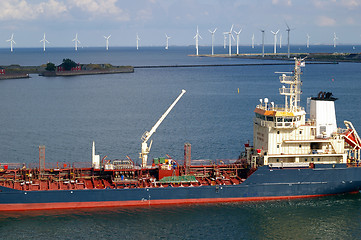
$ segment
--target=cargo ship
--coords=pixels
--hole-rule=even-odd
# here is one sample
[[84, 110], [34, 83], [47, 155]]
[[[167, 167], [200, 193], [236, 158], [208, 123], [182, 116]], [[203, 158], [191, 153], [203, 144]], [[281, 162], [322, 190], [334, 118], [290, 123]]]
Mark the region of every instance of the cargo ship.
[[360, 158], [361, 140], [351, 122], [345, 121], [345, 128], [337, 128], [335, 109], [335, 97], [330, 93], [320, 92], [317, 96], [308, 99], [310, 108], [309, 115], [300, 104], [302, 67], [306, 64], [304, 59], [295, 58], [294, 72], [280, 72], [280, 82], [283, 86], [278, 90], [285, 100], [284, 105], [276, 105], [267, 98], [261, 99], [254, 111], [253, 128], [254, 132], [253, 143], [246, 143], [244, 151], [235, 160], [195, 160], [191, 158], [191, 143], [184, 143], [184, 159], [176, 160], [167, 155], [163, 158], [155, 158], [149, 161], [148, 157], [153, 141], [148, 142], [162, 122], [185, 93], [184, 89], [150, 131], [143, 133], [140, 154], [141, 164], [135, 164], [131, 158], [111, 160], [96, 154], [94, 141], [88, 165], [81, 163], [45, 163], [45, 146], [39, 146], [39, 162], [34, 166], [11, 163], [0, 163], [0, 211], [32, 210], [49, 209], [142, 206], [170, 204], [184, 204], [288, 199], [314, 197], [359, 192], [361, 187], [361, 175]]

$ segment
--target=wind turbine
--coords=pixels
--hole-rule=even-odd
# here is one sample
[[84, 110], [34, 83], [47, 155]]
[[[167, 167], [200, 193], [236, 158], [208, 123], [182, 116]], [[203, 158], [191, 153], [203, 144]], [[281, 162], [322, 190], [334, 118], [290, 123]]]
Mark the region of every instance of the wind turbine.
[[13, 40], [14, 34], [12, 34], [10, 39], [9, 39], [5, 41], [10, 42], [10, 49], [12, 53], [13, 51], [13, 44], [15, 44], [17, 43]]
[[288, 32], [288, 39], [287, 37], [288, 43], [288, 55], [287, 55], [289, 59], [290, 57], [290, 32], [291, 30], [288, 24], [287, 23], [286, 21], [285, 23], [287, 27], [286, 31]]
[[232, 35], [233, 27], [233, 23], [229, 32], [224, 32], [224, 34], [228, 34], [229, 42], [229, 56], [231, 56], [231, 46], [232, 44], [231, 43], [232, 37], [234, 41], [235, 40], [233, 34]]
[[80, 43], [80, 41], [78, 39], [78, 35], [76, 32], [76, 35], [74, 39], [71, 41], [74, 41], [75, 45], [75, 50], [76, 52], [78, 47], [78, 43]]
[[138, 32], [136, 35], [136, 47], [137, 51], [139, 47], [139, 43], [140, 39], [138, 35]]
[[237, 56], [239, 53], [239, 35], [242, 31], [242, 27], [239, 31], [239, 32], [234, 31], [234, 32], [236, 35], [236, 40], [237, 52]]
[[259, 30], [262, 32], [262, 57], [264, 57], [264, 40], [265, 30], [263, 29]]
[[337, 41], [338, 37], [337, 37], [335, 32], [334, 31], [334, 36], [333, 40], [334, 44], [334, 49], [336, 47], [337, 43]]
[[165, 48], [167, 51], [168, 47], [168, 42], [171, 37], [170, 37], [166, 34], [165, 33], [166, 39], [166, 44]]
[[199, 34], [198, 27], [197, 25], [197, 31], [195, 37], [194, 35], [194, 39], [196, 39], [196, 54], [198, 57], [198, 48], [199, 50], [198, 46], [199, 38], [203, 39], [202, 38]]
[[252, 39], [252, 48], [254, 48], [254, 41], [255, 37], [253, 32]]
[[227, 36], [224, 32], [223, 35], [224, 33], [224, 50], [226, 48], [226, 44]]
[[209, 30], [208, 30], [212, 35], [212, 55], [214, 55], [214, 33], [215, 33], [217, 29], [216, 27], [213, 31]]
[[39, 41], [42, 42], [43, 42], [43, 50], [45, 53], [46, 49], [46, 43], [50, 43], [46, 40], [46, 37], [45, 32], [42, 40]]
[[271, 31], [271, 32], [274, 36], [274, 54], [276, 54], [276, 50], [277, 40], [277, 34], [278, 34], [280, 30], [278, 30], [275, 32]]
[[306, 44], [307, 48], [309, 48], [309, 44], [310, 36], [307, 32], [307, 46]]
[[106, 37], [105, 35], [104, 37], [106, 40], [106, 49], [108, 52], [109, 46], [109, 38], [112, 36], [110, 35]]
[[282, 48], [282, 34], [280, 34], [279, 48]]

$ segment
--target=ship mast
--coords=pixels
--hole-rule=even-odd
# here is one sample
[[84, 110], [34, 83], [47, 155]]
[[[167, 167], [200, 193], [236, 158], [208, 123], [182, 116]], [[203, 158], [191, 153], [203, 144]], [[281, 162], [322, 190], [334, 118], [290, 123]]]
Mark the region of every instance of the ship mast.
[[283, 87], [279, 89], [280, 93], [280, 94], [285, 96], [285, 111], [291, 112], [295, 112], [299, 111], [300, 103], [301, 86], [302, 84], [300, 76], [302, 72], [301, 71], [301, 67], [304, 66], [304, 57], [303, 59], [299, 59], [295, 58], [294, 76], [287, 76], [284, 72], [280, 77], [280, 82], [289, 85], [289, 87], [287, 87], [283, 86]]

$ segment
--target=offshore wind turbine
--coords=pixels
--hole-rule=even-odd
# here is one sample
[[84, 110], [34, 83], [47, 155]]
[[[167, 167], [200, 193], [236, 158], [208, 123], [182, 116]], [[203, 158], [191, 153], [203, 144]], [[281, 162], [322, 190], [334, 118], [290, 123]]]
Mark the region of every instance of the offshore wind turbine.
[[275, 32], [271, 31], [271, 32], [274, 36], [274, 54], [276, 54], [276, 50], [277, 40], [277, 34], [278, 34], [280, 30], [278, 30]]
[[168, 46], [169, 40], [171, 37], [170, 37], [166, 34], [165, 33], [166, 39], [166, 44], [165, 49], [168, 50]]
[[306, 43], [307, 48], [309, 48], [309, 44], [310, 36], [307, 32], [307, 45]]
[[110, 35], [106, 37], [105, 35], [104, 37], [106, 41], [106, 49], [108, 52], [109, 46], [109, 38], [112, 36]]
[[264, 40], [265, 30], [263, 29], [259, 30], [262, 32], [262, 57], [264, 57]]
[[199, 38], [203, 39], [202, 38], [199, 34], [198, 27], [197, 25], [197, 27], [196, 36], [195, 34], [194, 38], [196, 41], [196, 54], [198, 57], [198, 51], [199, 47], [198, 49]]
[[254, 48], [254, 41], [255, 37], [253, 32], [252, 39], [252, 48]]
[[233, 23], [229, 32], [224, 32], [224, 34], [228, 34], [229, 42], [229, 56], [231, 56], [231, 46], [232, 44], [231, 43], [232, 37], [234, 41], [235, 40], [233, 34], [232, 35], [233, 27]]
[[288, 32], [288, 36], [287, 40], [288, 44], [288, 53], [287, 57], [290, 58], [290, 32], [291, 30], [288, 24], [286, 23], [288, 22], [285, 22], [287, 27], [286, 31]]
[[139, 47], [139, 43], [140, 39], [138, 35], [138, 32], [136, 35], [136, 48], [138, 51]]
[[214, 55], [214, 33], [215, 33], [217, 29], [216, 27], [213, 31], [209, 30], [208, 30], [212, 35], [212, 55]]
[[337, 41], [338, 37], [337, 37], [335, 32], [334, 31], [334, 36], [333, 40], [334, 44], [334, 49], [336, 47], [337, 43]]
[[16, 43], [13, 39], [14, 38], [14, 34], [12, 34], [10, 39], [9, 39], [5, 41], [10, 42], [10, 49], [12, 53], [13, 51], [13, 44], [17, 44]]
[[242, 27], [239, 31], [239, 32], [234, 31], [234, 32], [236, 35], [236, 43], [237, 51], [236, 52], [238, 56], [239, 52], [239, 35], [242, 31]]
[[78, 47], [78, 43], [80, 43], [80, 41], [78, 39], [78, 35], [76, 32], [76, 35], [74, 39], [71, 41], [74, 41], [75, 45], [75, 51], [77, 51]]
[[224, 33], [224, 50], [226, 48], [226, 44], [227, 36], [224, 32], [223, 35]]
[[42, 40], [39, 41], [42, 42], [43, 42], [43, 50], [45, 53], [46, 49], [46, 43], [50, 43], [46, 40], [46, 37], [45, 32]]
[[280, 34], [279, 48], [282, 48], [282, 34]]

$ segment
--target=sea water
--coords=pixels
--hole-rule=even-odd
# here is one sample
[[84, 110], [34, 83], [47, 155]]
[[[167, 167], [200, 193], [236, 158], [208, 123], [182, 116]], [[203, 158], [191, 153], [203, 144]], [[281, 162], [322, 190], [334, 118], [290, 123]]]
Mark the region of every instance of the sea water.
[[[186, 68], [135, 69], [135, 73], [123, 74], [48, 78], [34, 75], [29, 79], [0, 80], [0, 162], [21, 163], [38, 163], [38, 145], [46, 145], [46, 163], [68, 162], [90, 162], [92, 141], [96, 141], [96, 153], [111, 159], [124, 159], [127, 154], [138, 164], [142, 133], [149, 131], [168, 107], [184, 88], [187, 92], [159, 127], [152, 137], [153, 141], [150, 158], [170, 156], [177, 160], [183, 160], [183, 146], [186, 141], [192, 144], [192, 159], [236, 159], [243, 149], [243, 144], [253, 139], [252, 120], [254, 115], [253, 111], [260, 99], [266, 97], [277, 104], [284, 104], [284, 98], [279, 95], [280, 84], [277, 71], [292, 71], [294, 66], [229, 66]], [[0, 227], [3, 239], [93, 239], [97, 238], [116, 239], [195, 239], [199, 238], [218, 239], [354, 239], [360, 237], [361, 197], [357, 194], [303, 200], [173, 206], [162, 207], [120, 208], [0, 213]], [[46, 53], [36, 49], [17, 49], [12, 53], [0, 48], [0, 65], [20, 64], [25, 65], [40, 65], [50, 61], [59, 65], [64, 57], [82, 63], [110, 63], [114, 65], [131, 65], [136, 66], [155, 65], [214, 64], [265, 63], [260, 60], [194, 57], [187, 56], [194, 53], [193, 47], [174, 47], [167, 51], [160, 47], [136, 49], [129, 48], [117, 48], [106, 51], [100, 48], [84, 48], [76, 52], [71, 49], [47, 49]], [[336, 103], [337, 125], [343, 127], [343, 120], [349, 120], [361, 131], [360, 91], [361, 87], [361, 68], [359, 63], [321, 64], [310, 64], [303, 68], [301, 105], [307, 107], [307, 97], [315, 96], [321, 91], [332, 92], [338, 99]], [[333, 47], [313, 46], [313, 52], [334, 52]], [[361, 47], [343, 46], [338, 52], [356, 51]], [[227, 53], [222, 47], [217, 47], [216, 53]], [[241, 51], [253, 51], [244, 46]], [[308, 51], [300, 46], [299, 51]]]

